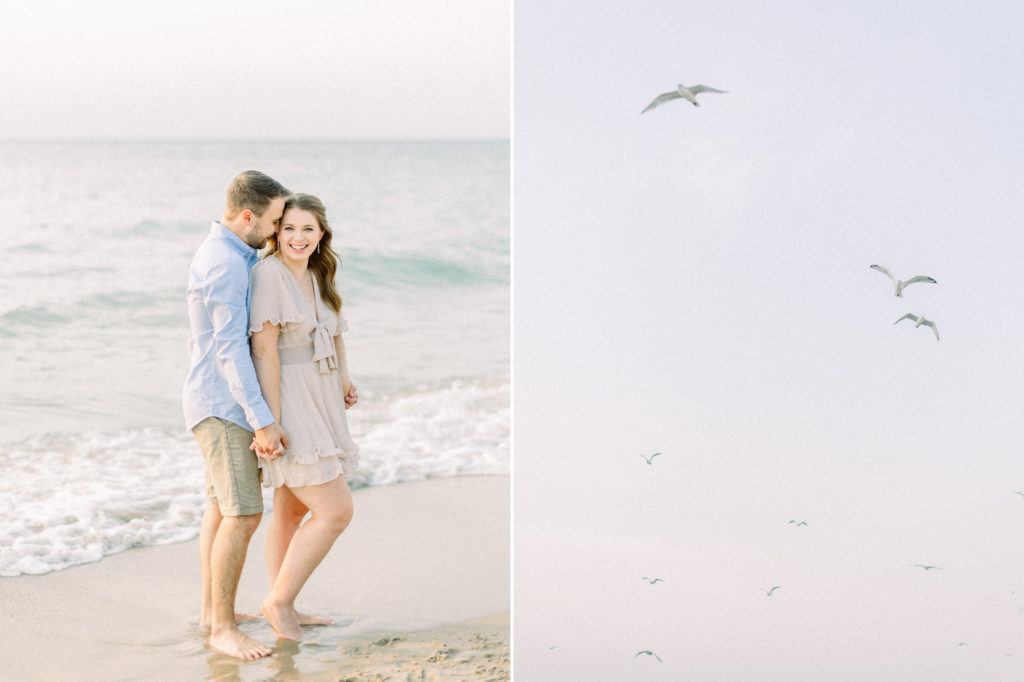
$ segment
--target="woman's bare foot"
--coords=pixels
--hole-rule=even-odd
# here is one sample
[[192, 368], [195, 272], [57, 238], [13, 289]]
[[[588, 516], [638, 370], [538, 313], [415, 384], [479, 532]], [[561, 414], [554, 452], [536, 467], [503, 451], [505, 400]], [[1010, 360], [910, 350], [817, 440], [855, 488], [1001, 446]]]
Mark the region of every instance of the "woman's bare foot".
[[210, 634], [209, 643], [211, 647], [228, 655], [244, 660], [253, 660], [270, 655], [272, 650], [236, 629], [226, 629], [216, 634]]
[[262, 603], [261, 610], [268, 621], [279, 635], [283, 638], [298, 641], [302, 640], [302, 632], [296, 612], [292, 606], [280, 605], [273, 603], [268, 596]]
[[311, 615], [296, 611], [297, 618], [299, 625], [309, 625], [313, 626], [332, 625], [334, 624], [334, 620], [326, 617]]

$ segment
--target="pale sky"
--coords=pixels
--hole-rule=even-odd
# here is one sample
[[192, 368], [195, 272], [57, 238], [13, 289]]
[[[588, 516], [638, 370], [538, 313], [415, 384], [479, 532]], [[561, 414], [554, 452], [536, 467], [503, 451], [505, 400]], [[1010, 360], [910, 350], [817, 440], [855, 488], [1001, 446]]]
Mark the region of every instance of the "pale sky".
[[0, 49], [0, 86], [5, 103], [0, 112], [0, 138], [250, 138], [391, 138], [509, 138], [511, 10], [509, 0], [383, 0], [375, 2], [335, 2], [327, 0], [202, 2], [195, 0], [171, 3], [100, 0], [93, 2], [42, 0], [0, 4], [0, 23], [5, 29]]
[[[1024, 5], [1008, 2], [714, 2], [518, 3], [514, 28], [514, 428], [516, 664], [524, 679], [887, 680], [1018, 679], [1024, 635], [1024, 519], [1024, 384], [1021, 257], [1024, 253], [1024, 100], [1015, 89], [1024, 74]], [[640, 115], [650, 100], [678, 84], [706, 84], [729, 92], [699, 95], [700, 109], [679, 100]], [[887, 265], [897, 276], [931, 275], [939, 284], [912, 284], [900, 300], [872, 263]], [[894, 321], [910, 311], [937, 321], [941, 342], [927, 328]], [[660, 653], [665, 664], [632, 655], [647, 647]], [[646, 591], [640, 577], [655, 574], [666, 582]], [[663, 452], [650, 468], [637, 455]], [[791, 518], [809, 522], [794, 536]], [[784, 585], [770, 600], [760, 589]], [[925, 574], [916, 562], [944, 567]]]

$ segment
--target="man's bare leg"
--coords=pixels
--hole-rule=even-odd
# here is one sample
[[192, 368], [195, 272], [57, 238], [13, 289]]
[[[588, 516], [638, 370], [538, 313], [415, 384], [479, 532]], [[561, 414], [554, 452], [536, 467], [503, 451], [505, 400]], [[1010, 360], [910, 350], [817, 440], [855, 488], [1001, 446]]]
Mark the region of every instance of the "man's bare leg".
[[261, 514], [242, 516], [222, 516], [210, 549], [211, 589], [211, 613], [210, 646], [229, 655], [245, 660], [253, 660], [270, 654], [272, 650], [238, 631], [234, 608], [236, 593], [249, 542], [259, 523]]
[[199, 548], [201, 567], [202, 593], [202, 602], [200, 622], [200, 630], [209, 631], [212, 621], [212, 603], [211, 598], [212, 592], [211, 581], [212, 577], [211, 564], [211, 557], [213, 544], [223, 517], [216, 502], [207, 498], [199, 536]]
[[[303, 519], [309, 510], [291, 491], [286, 485], [275, 488], [273, 513], [267, 526], [267, 533], [265, 545], [265, 562], [270, 588], [272, 590], [290, 544]], [[326, 617], [311, 615], [296, 611], [299, 625], [332, 625], [335, 621]]]
[[[216, 502], [207, 500], [199, 537], [199, 546], [201, 566], [202, 586], [202, 602], [199, 626], [202, 632], [209, 632], [212, 623], [211, 604], [211, 569], [210, 564], [213, 542], [223, 517]], [[258, 615], [235, 613], [236, 622], [244, 622], [256, 620]]]

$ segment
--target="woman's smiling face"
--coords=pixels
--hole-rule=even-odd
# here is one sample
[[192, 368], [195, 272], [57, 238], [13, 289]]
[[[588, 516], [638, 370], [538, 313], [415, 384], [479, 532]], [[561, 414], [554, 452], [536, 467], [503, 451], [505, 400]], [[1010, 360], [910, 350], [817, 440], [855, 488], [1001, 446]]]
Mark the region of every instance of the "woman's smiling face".
[[293, 262], [307, 262], [311, 254], [315, 251], [323, 233], [316, 218], [311, 212], [297, 208], [289, 208], [282, 217], [280, 228], [278, 232], [278, 243], [281, 256], [286, 259]]

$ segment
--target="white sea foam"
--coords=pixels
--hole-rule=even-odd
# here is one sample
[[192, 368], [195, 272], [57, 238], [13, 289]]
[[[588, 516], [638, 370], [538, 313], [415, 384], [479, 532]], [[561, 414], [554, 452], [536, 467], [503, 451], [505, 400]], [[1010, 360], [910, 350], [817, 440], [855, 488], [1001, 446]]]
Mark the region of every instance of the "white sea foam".
[[[30, 438], [0, 450], [0, 463], [6, 475], [0, 480], [0, 576], [39, 574], [94, 560], [138, 546], [166, 544], [192, 539], [197, 536], [204, 504], [203, 462], [191, 435], [180, 429], [142, 428], [119, 433], [49, 434]], [[457, 382], [448, 387], [362, 403], [349, 414], [354, 437], [361, 449], [361, 467], [351, 478], [350, 486], [385, 485], [424, 478], [474, 474], [507, 474], [509, 470], [509, 383], [503, 381], [480, 384]], [[272, 508], [270, 491], [264, 491], [268, 511]]]
[[196, 535], [203, 505], [203, 473], [196, 446], [187, 433], [142, 429], [119, 434], [89, 433], [71, 435], [53, 434], [32, 437], [0, 453], [5, 475], [0, 486], [0, 576], [44, 573], [67, 566], [99, 560], [103, 556], [141, 545], [162, 544], [190, 539]]
[[506, 474], [509, 470], [510, 446], [509, 409], [509, 384], [505, 382], [494, 385], [472, 385], [456, 382], [447, 389], [417, 393], [386, 402], [372, 412], [366, 419], [365, 434], [356, 429], [354, 435], [360, 446], [361, 468], [353, 480], [370, 485], [382, 485], [430, 477], [472, 474]]

